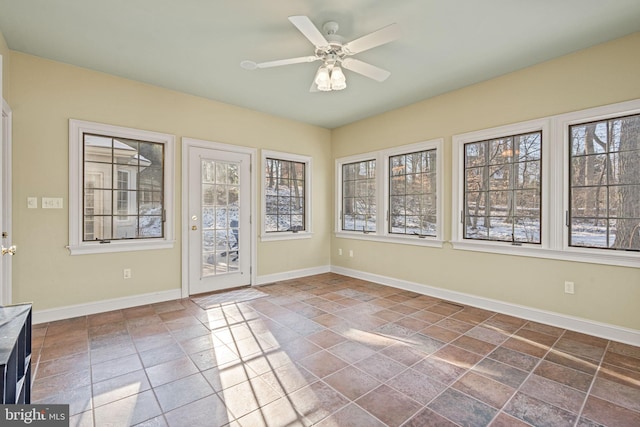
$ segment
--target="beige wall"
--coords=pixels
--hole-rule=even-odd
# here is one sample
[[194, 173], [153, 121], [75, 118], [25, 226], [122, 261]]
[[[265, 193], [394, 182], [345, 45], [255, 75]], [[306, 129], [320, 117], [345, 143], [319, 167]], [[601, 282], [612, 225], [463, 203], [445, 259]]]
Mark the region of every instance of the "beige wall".
[[[453, 92], [337, 129], [332, 132], [333, 158], [441, 137], [445, 139], [445, 167], [444, 216], [445, 240], [451, 236], [451, 135], [602, 105], [640, 98], [640, 32], [630, 36]], [[628, 268], [488, 254], [454, 250], [447, 244], [441, 249], [417, 247], [343, 239], [332, 237], [332, 265], [339, 266], [507, 302], [640, 330], [640, 268]], [[576, 295], [564, 294], [564, 280], [575, 281]], [[336, 255], [338, 248], [354, 250], [354, 258]]]
[[[180, 244], [171, 250], [95, 255], [70, 256], [64, 247], [68, 242], [68, 118], [74, 118], [170, 133], [177, 136], [176, 202], [180, 200], [180, 137], [185, 136], [244, 146], [296, 153], [313, 156], [313, 238], [308, 240], [258, 243], [258, 275], [267, 275], [333, 264], [366, 272], [640, 330], [640, 269], [486, 254], [453, 250], [448, 244], [439, 249], [341, 239], [333, 237], [333, 211], [326, 208], [333, 204], [335, 158], [444, 136], [446, 170], [451, 163], [451, 136], [456, 134], [640, 97], [640, 33], [627, 37], [331, 131], [175, 92], [13, 52], [5, 79], [11, 73], [10, 91], [14, 122], [14, 243], [19, 246], [19, 255], [14, 258], [14, 301], [34, 301], [37, 310], [178, 288], [180, 284]], [[26, 197], [64, 197], [65, 210], [26, 209]], [[451, 175], [445, 171], [445, 239], [450, 235]], [[562, 293], [565, 279], [576, 282], [576, 294], [572, 296]], [[176, 241], [180, 242], [180, 205], [176, 205]], [[354, 250], [355, 258], [337, 257], [337, 249]], [[122, 280], [122, 268], [133, 267], [134, 279]]]
[[[19, 255], [14, 258], [13, 294], [14, 302], [33, 301], [35, 310], [59, 307], [179, 288], [181, 284], [180, 208], [181, 192], [181, 137], [189, 137], [248, 147], [284, 151], [313, 157], [313, 238], [295, 241], [258, 243], [258, 276], [329, 265], [331, 217], [326, 207], [330, 205], [332, 168], [330, 161], [330, 132], [324, 129], [278, 118], [248, 110], [18, 53], [11, 52], [11, 84], [13, 119], [13, 200], [14, 242], [19, 248]], [[109, 254], [70, 256], [65, 247], [68, 243], [68, 122], [71, 118], [168, 133], [176, 135], [176, 244], [173, 249]], [[26, 198], [30, 197], [63, 197], [65, 209], [26, 209]], [[133, 268], [133, 278], [125, 281], [121, 273], [124, 267]]]

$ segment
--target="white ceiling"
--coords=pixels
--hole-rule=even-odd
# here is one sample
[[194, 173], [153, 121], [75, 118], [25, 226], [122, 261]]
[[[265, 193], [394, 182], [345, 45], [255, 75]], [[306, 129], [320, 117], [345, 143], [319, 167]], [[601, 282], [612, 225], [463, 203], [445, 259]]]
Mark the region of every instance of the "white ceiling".
[[[629, 34], [640, 30], [640, 0], [221, 0], [0, 0], [0, 29], [10, 49], [123, 77], [327, 128], [333, 128]], [[326, 21], [336, 21], [340, 26], [339, 34], [349, 41], [395, 22], [402, 28], [400, 40], [358, 54], [356, 58], [391, 71], [391, 76], [382, 84], [346, 70], [348, 88], [338, 92], [308, 92], [319, 63], [305, 63], [251, 71], [242, 69], [239, 64], [244, 58], [258, 62], [312, 55], [314, 47], [286, 18], [291, 15], [307, 15], [320, 29]]]

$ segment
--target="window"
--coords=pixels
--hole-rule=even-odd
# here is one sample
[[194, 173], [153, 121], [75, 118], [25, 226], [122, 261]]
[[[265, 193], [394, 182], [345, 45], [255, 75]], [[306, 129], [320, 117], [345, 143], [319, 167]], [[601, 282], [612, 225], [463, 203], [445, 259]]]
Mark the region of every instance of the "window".
[[640, 251], [640, 114], [572, 125], [568, 129], [570, 142], [569, 189], [569, 245], [574, 247], [597, 248], [634, 251]]
[[173, 208], [172, 186], [173, 182], [173, 136], [169, 135], [80, 121], [70, 120], [70, 249], [72, 254], [123, 251], [172, 247], [173, 225], [170, 219]]
[[455, 249], [459, 249], [614, 265], [640, 267], [640, 100], [636, 100], [460, 135], [453, 136], [453, 169], [452, 184], [453, 194], [451, 243]]
[[452, 217], [452, 242], [453, 248], [513, 254], [540, 256], [539, 251], [543, 248], [549, 248], [549, 237], [552, 232], [549, 215], [551, 204], [548, 199], [550, 183], [555, 181], [549, 173], [555, 170], [548, 165], [551, 128], [550, 119], [541, 119], [453, 136]]
[[476, 142], [465, 143], [463, 148], [464, 162], [464, 206], [462, 216], [464, 225], [463, 238], [470, 239], [505, 241], [513, 244], [530, 243], [539, 244], [541, 240], [541, 153], [542, 131], [538, 131], [517, 135], [512, 135]]
[[389, 156], [389, 208], [389, 234], [429, 236], [435, 237], [437, 232], [437, 158], [436, 148], [412, 153]]
[[442, 181], [441, 177], [442, 147], [442, 139], [425, 142], [339, 159], [336, 164], [338, 189], [336, 231], [338, 237], [385, 241], [428, 246], [441, 246]]
[[342, 165], [342, 195], [342, 230], [367, 232], [376, 231], [376, 160], [365, 160]]
[[310, 181], [311, 161], [310, 157], [264, 150], [262, 150], [263, 163], [262, 187], [263, 191], [262, 240], [272, 240], [310, 237]]

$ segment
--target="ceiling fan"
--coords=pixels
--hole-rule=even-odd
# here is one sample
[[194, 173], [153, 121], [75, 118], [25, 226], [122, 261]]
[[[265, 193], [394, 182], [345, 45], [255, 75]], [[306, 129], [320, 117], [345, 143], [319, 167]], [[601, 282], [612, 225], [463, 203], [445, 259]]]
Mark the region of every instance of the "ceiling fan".
[[307, 62], [322, 61], [321, 65], [316, 73], [311, 89], [312, 92], [321, 91], [341, 90], [346, 88], [346, 78], [342, 70], [344, 68], [380, 82], [386, 80], [391, 72], [351, 57], [359, 53], [390, 42], [400, 37], [400, 30], [398, 25], [394, 23], [352, 41], [344, 43], [343, 38], [337, 34], [339, 27], [337, 23], [332, 21], [325, 23], [322, 27], [324, 34], [317, 28], [307, 16], [289, 16], [289, 20], [315, 47], [314, 55], [257, 63], [250, 60], [241, 61], [241, 67], [248, 70], [253, 70]]

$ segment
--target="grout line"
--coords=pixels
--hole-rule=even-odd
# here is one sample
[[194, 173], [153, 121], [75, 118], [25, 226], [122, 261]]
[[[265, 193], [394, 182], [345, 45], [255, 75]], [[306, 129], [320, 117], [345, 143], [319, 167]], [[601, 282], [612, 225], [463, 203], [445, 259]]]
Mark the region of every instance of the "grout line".
[[592, 390], [594, 386], [603, 363], [607, 352], [611, 345], [611, 341], [609, 339], [601, 357], [597, 368], [594, 374], [591, 382], [587, 391], [586, 390], [585, 398], [579, 410], [578, 416], [574, 427], [577, 426], [588, 400], [591, 395]]
[[[323, 420], [332, 416], [352, 404], [371, 416], [376, 419], [379, 419], [355, 402], [355, 401], [371, 393], [379, 387], [383, 385], [391, 388], [401, 394], [412, 402], [414, 402], [420, 407], [417, 411], [409, 415], [407, 419], [402, 423], [405, 424], [422, 411], [426, 409], [432, 410], [428, 406], [445, 392], [451, 389], [494, 409], [494, 406], [469, 394], [453, 388], [454, 384], [474, 369], [479, 364], [488, 359], [523, 372], [527, 374], [522, 382], [515, 388], [513, 393], [505, 402], [501, 408], [495, 408], [497, 411], [494, 417], [490, 420], [489, 424], [494, 421], [503, 412], [504, 408], [509, 405], [527, 382], [538, 368], [553, 351], [558, 342], [566, 336], [567, 330], [563, 329], [561, 334], [555, 338], [553, 342], [530, 370], [526, 371], [507, 363], [501, 362], [495, 359], [491, 359], [489, 356], [499, 348], [503, 348], [504, 343], [509, 339], [515, 336], [519, 332], [523, 330], [531, 323], [525, 319], [517, 318], [525, 322], [521, 326], [516, 328], [514, 332], [500, 331], [506, 338], [498, 344], [480, 339], [480, 341], [486, 342], [494, 346], [493, 349], [486, 354], [480, 354], [470, 350], [459, 347], [452, 342], [466, 335], [470, 331], [485, 324], [485, 323], [499, 314], [495, 312], [488, 318], [476, 323], [471, 323], [467, 320], [459, 320], [452, 317], [461, 311], [456, 311], [445, 316], [434, 312], [430, 312], [444, 317], [433, 323], [425, 320], [426, 327], [417, 331], [410, 329], [415, 334], [420, 334], [423, 329], [436, 325], [457, 334], [457, 337], [448, 342], [443, 342], [443, 345], [436, 350], [428, 354], [423, 352], [424, 357], [409, 366], [383, 353], [384, 350], [390, 347], [386, 345], [384, 347], [366, 346], [373, 351], [372, 355], [366, 356], [370, 357], [376, 354], [394, 361], [402, 367], [398, 373], [383, 381], [379, 380], [374, 377], [379, 383], [376, 387], [353, 400], [344, 395], [329, 385], [324, 378], [319, 378], [311, 374], [314, 380], [310, 383], [304, 385], [290, 392], [284, 389], [283, 383], [279, 377], [275, 375], [276, 379], [281, 386], [282, 392], [278, 391], [271, 383], [267, 383], [268, 386], [279, 394], [282, 393], [280, 397], [241, 416], [243, 417], [258, 411], [262, 411], [263, 407], [279, 400], [285, 398], [289, 401], [291, 409], [298, 415], [300, 421], [308, 422], [309, 420], [296, 409], [290, 396], [294, 393], [317, 382], [320, 382], [334, 391], [340, 396], [346, 399], [346, 404], [341, 406], [330, 414], [323, 418]], [[479, 361], [472, 366], [466, 369], [449, 384], [442, 383], [444, 387], [442, 391], [437, 394], [424, 405], [417, 401], [407, 394], [389, 384], [391, 380], [409, 371], [419, 363], [430, 358], [437, 352], [449, 345], [477, 355], [481, 357]], [[335, 344], [327, 348], [314, 343], [307, 338], [312, 334], [303, 335], [293, 329], [284, 322], [276, 320], [268, 315], [253, 307], [250, 303], [256, 300], [246, 301], [246, 306], [247, 310], [251, 310], [257, 317], [249, 313], [250, 320], [247, 317], [248, 312], [242, 307], [236, 307], [236, 311], [226, 310], [220, 305], [220, 312], [227, 320], [224, 326], [217, 327], [213, 330], [210, 329], [203, 317], [199, 313], [198, 315], [182, 304], [183, 309], [188, 310], [184, 313], [198, 320], [198, 324], [207, 328], [207, 334], [202, 336], [209, 336], [215, 339], [215, 330], [232, 328], [232, 326], [237, 325], [249, 328], [251, 336], [259, 346], [259, 351], [250, 354], [245, 357], [239, 354], [238, 342], [235, 338], [233, 328], [229, 330], [234, 341], [228, 343], [222, 342], [224, 346], [232, 351], [239, 357], [239, 362], [245, 370], [245, 376], [247, 376], [247, 370], [251, 370], [250, 366], [245, 362], [252, 360], [257, 357], [265, 357], [273, 351], [281, 349], [281, 345], [276, 338], [277, 345], [273, 348], [265, 348], [259, 339], [258, 333], [250, 326], [249, 322], [256, 320], [273, 322], [273, 324], [279, 328], [283, 328], [294, 333], [299, 339], [303, 339], [316, 345], [328, 353], [343, 360], [348, 364], [330, 375], [332, 375], [341, 370], [350, 367], [360, 370], [355, 364], [360, 362], [366, 359], [366, 357], [353, 363], [341, 358], [330, 350], [341, 343]], [[264, 301], [269, 301], [275, 308], [287, 310], [291, 314], [299, 314], [295, 308], [286, 307], [288, 303], [284, 304], [274, 303], [268, 300], [277, 298], [291, 299], [290, 303], [294, 303], [298, 302], [325, 312], [325, 310], [313, 304], [306, 303], [305, 300], [318, 298], [329, 303], [341, 304], [332, 299], [324, 298], [327, 293], [338, 292], [347, 289], [353, 289], [357, 291], [366, 293], [360, 281], [357, 285], [350, 286], [349, 281], [336, 281], [332, 278], [330, 284], [328, 278], [326, 282], [318, 281], [314, 281], [306, 282], [307, 289], [302, 291], [297, 291], [293, 285], [286, 282], [274, 284], [275, 287], [283, 284], [283, 289], [274, 289], [275, 292], [270, 294]], [[382, 296], [378, 295], [381, 291], [376, 287], [374, 292], [369, 294], [376, 297], [372, 300], [359, 300], [358, 304], [345, 306], [337, 310], [325, 313], [338, 317], [341, 322], [353, 323], [352, 317], [342, 317], [352, 311], [352, 307], [363, 305], [370, 305], [378, 311], [387, 310], [390, 308], [369, 303], [376, 299], [385, 299], [392, 302], [396, 305], [405, 303], [407, 300], [398, 301], [388, 298], [394, 295], [399, 294], [406, 291], [399, 291]], [[604, 359], [612, 344], [609, 340], [607, 344], [596, 369], [593, 375], [588, 389], [586, 392], [550, 379], [549, 380], [586, 394], [579, 411], [576, 415], [576, 419], [574, 426], [578, 424], [589, 397], [595, 384], [597, 377], [601, 370], [604, 362]], [[160, 416], [168, 423], [165, 412], [162, 408], [155, 392], [155, 387], [152, 385], [141, 357], [141, 353], [132, 338], [127, 320], [132, 320], [124, 318], [128, 337], [132, 344], [151, 389], [153, 391], [156, 403], [160, 409]], [[95, 426], [97, 421], [95, 411], [93, 391], [93, 370], [91, 346], [91, 337], [89, 334], [88, 316], [84, 316], [88, 339], [88, 349], [89, 371], [91, 395], [91, 414]], [[433, 306], [446, 301], [444, 300], [439, 300], [432, 303], [425, 303], [425, 307], [411, 313], [406, 314], [399, 312], [402, 316], [392, 321], [376, 317], [378, 319], [385, 322], [378, 327], [391, 324], [396, 324], [403, 319], [416, 318], [412, 317], [417, 313], [424, 311]], [[449, 319], [468, 324], [472, 327], [464, 332], [457, 331], [437, 324], [447, 319]], [[33, 383], [36, 381], [38, 372], [41, 355], [46, 339], [46, 332], [39, 350], [35, 368], [32, 372]], [[172, 331], [167, 328], [166, 324], [172, 320], [167, 321], [161, 320], [168, 333], [190, 360], [190, 356], [185, 349], [182, 343], [177, 340]], [[229, 410], [221, 394], [215, 390], [207, 380], [207, 384], [213, 389], [213, 394], [225, 404], [225, 408], [228, 414], [233, 417], [229, 422], [237, 421], [238, 418], [233, 414]], [[328, 331], [340, 335], [348, 341], [357, 342], [345, 336], [341, 330], [343, 328], [334, 329], [331, 327], [319, 324], [323, 329], [317, 332]], [[272, 360], [266, 359], [270, 370], [254, 377], [261, 379], [262, 375], [268, 372], [274, 372], [279, 366], [275, 368]], [[515, 350], [509, 349], [510, 351], [534, 358], [535, 356]], [[373, 315], [374, 311], [363, 308], [362, 314]], [[376, 333], [376, 328], [365, 327], [367, 333]], [[480, 373], [476, 372], [479, 375], [490, 380], [505, 384], [500, 381], [485, 376]], [[396, 344], [402, 337], [389, 336]], [[188, 405], [211, 396], [211, 394], [203, 398], [180, 406], [181, 407]], [[558, 406], [550, 403], [543, 399], [539, 399], [546, 404], [556, 407]], [[304, 358], [298, 358], [297, 361], [289, 360], [295, 365], [299, 366], [298, 361]], [[568, 366], [558, 365], [579, 372], [583, 372]], [[313, 318], [301, 315], [307, 321], [313, 321]], [[442, 340], [422, 334], [432, 339], [442, 342]], [[535, 331], [546, 336], [554, 337], [543, 332]], [[197, 374], [202, 375], [203, 371], [198, 368]], [[446, 418], [443, 414], [433, 411], [439, 416]], [[206, 313], [208, 309], [199, 308], [202, 312]], [[563, 408], [560, 409], [571, 413], [573, 412]], [[356, 298], [352, 296], [345, 296], [345, 298]], [[361, 371], [365, 374], [371, 376], [367, 372]], [[574, 354], [566, 352], [569, 356]], [[336, 313], [342, 311], [339, 316]], [[305, 296], [302, 298], [298, 297], [301, 295]], [[253, 394], [257, 396], [254, 389]], [[382, 290], [386, 287], [381, 286]], [[298, 279], [298, 283], [302, 283]], [[158, 315], [162, 313], [154, 313]], [[584, 357], [576, 355], [576, 357]], [[152, 303], [151, 307], [155, 306]], [[228, 320], [231, 319], [231, 324]], [[249, 383], [252, 387], [254, 385]]]

